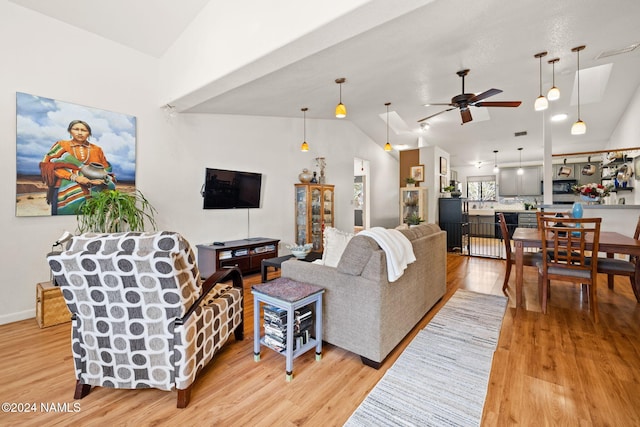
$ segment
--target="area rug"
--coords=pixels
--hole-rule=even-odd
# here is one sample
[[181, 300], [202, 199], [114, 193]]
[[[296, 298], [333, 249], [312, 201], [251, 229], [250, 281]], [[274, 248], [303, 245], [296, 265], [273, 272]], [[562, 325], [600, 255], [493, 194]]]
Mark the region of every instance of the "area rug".
[[482, 294], [460, 289], [451, 298], [439, 311], [424, 329], [420, 331], [348, 420], [345, 426], [480, 426], [493, 356], [497, 343], [508, 299], [502, 296]]

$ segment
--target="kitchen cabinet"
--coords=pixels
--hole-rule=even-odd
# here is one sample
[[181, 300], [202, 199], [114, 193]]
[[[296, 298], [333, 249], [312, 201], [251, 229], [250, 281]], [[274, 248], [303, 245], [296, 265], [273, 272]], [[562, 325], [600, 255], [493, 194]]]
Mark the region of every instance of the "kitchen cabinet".
[[468, 252], [469, 219], [468, 210], [468, 202], [462, 198], [439, 198], [439, 225], [441, 229], [447, 232], [447, 248], [449, 252], [457, 249], [464, 252], [465, 246]]
[[539, 166], [530, 166], [528, 167], [523, 167], [523, 175], [517, 175], [517, 168], [503, 168], [500, 170], [499, 183], [499, 195], [503, 197], [508, 196], [537, 196], [541, 194], [542, 168]]

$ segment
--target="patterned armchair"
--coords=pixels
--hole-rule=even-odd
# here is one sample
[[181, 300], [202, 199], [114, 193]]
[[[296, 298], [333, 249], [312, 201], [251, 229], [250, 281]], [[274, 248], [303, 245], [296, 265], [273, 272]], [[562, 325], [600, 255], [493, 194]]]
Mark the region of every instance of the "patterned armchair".
[[243, 340], [243, 286], [241, 272], [236, 268], [217, 272], [202, 283], [193, 251], [187, 241], [176, 232], [128, 233], [109, 234], [89, 233], [74, 237], [65, 251], [47, 256], [55, 281], [62, 289], [63, 295], [72, 314], [72, 349], [77, 379], [74, 398], [81, 399], [89, 393], [92, 386], [119, 388], [158, 388], [164, 390], [177, 389], [177, 406], [182, 409], [188, 405], [191, 387], [197, 374], [211, 359], [233, 332], [236, 340]]

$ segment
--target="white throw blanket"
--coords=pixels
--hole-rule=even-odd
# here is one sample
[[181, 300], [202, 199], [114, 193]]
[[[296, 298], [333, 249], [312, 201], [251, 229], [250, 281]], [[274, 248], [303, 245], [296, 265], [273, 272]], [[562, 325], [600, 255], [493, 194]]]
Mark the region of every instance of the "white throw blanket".
[[402, 276], [408, 265], [416, 261], [412, 245], [408, 238], [403, 235], [400, 231], [393, 229], [386, 229], [382, 227], [373, 227], [373, 228], [361, 231], [358, 235], [372, 237], [385, 253], [387, 262], [388, 281], [393, 282]]

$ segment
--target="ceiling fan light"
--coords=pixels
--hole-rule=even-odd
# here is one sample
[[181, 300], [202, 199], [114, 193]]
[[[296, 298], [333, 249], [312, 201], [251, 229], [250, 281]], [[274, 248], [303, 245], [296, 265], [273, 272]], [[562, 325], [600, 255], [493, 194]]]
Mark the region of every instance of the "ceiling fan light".
[[384, 151], [388, 152], [392, 151], [392, 147], [390, 143], [388, 142], [387, 142], [384, 147]]
[[553, 86], [548, 92], [547, 95], [547, 99], [550, 101], [555, 101], [559, 99], [560, 97], [560, 91], [557, 87]]
[[571, 130], [571, 134], [574, 135], [581, 135], [586, 133], [586, 125], [582, 120], [578, 119], [572, 126]]
[[535, 111], [542, 111], [547, 109], [548, 107], [548, 103], [547, 98], [542, 95], [540, 95], [536, 100], [534, 106]]

